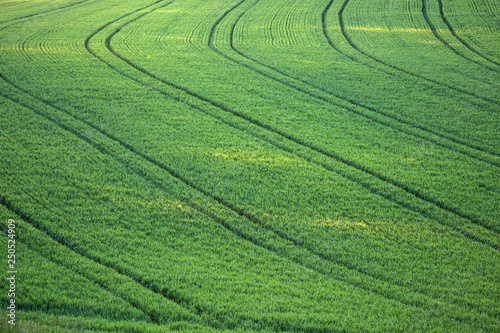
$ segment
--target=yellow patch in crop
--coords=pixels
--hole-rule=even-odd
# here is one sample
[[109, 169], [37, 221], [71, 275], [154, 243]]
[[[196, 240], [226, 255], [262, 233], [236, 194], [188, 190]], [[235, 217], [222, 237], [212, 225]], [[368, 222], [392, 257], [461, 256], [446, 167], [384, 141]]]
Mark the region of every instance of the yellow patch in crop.
[[158, 209], [178, 209], [185, 212], [189, 212], [189, 207], [183, 206], [181, 202], [177, 201], [169, 200], [165, 199], [149, 200], [151, 201], [146, 200], [142, 200], [134, 198], [128, 197], [122, 197], [119, 201], [128, 205], [145, 208]]
[[[0, 51], [8, 51], [21, 52], [21, 49], [19, 46], [15, 46], [9, 45], [10, 46], [5, 45], [1, 45], [3, 46], [0, 46]], [[40, 48], [28, 47], [26, 47], [22, 49], [23, 52], [32, 52], [37, 51], [35, 52], [40, 52]]]
[[343, 229], [368, 229], [369, 227], [366, 223], [362, 222], [358, 222], [348, 221], [339, 219], [337, 220], [331, 219], [325, 218], [327, 219], [320, 219], [312, 221], [312, 224], [316, 226], [320, 226], [332, 228]]
[[0, 52], [5, 51], [24, 54], [32, 54], [36, 53], [41, 54], [55, 54], [59, 55], [61, 54], [76, 53], [74, 49], [70, 49], [70, 48], [59, 44], [57, 48], [52, 48], [30, 47], [25, 47], [21, 48], [18, 46], [7, 46], [3, 45], [5, 46], [0, 46]]
[[438, 40], [425, 40], [427, 41], [423, 41], [419, 42], [422, 44], [433, 45], [442, 45], [442, 42]]
[[[435, 45], [442, 46], [444, 45], [441, 41], [437, 40], [428, 40], [424, 41], [419, 42], [422, 44], [431, 45]], [[457, 43], [450, 42], [447, 44], [453, 47], [458, 47], [462, 46], [462, 44], [457, 42]]]
[[390, 32], [395, 33], [393, 32], [404, 33], [431, 33], [431, 30], [427, 28], [414, 28], [392, 27], [378, 27], [356, 26], [346, 26], [345, 28], [349, 30], [365, 31], [376, 32]]
[[416, 163], [418, 161], [414, 158], [406, 158], [402, 159], [402, 161], [403, 163], [412, 164]]
[[154, 12], [159, 13], [177, 13], [182, 12], [181, 10], [177, 9], [156, 9], [158, 10], [154, 10]]
[[213, 152], [214, 156], [220, 159], [237, 161], [253, 163], [288, 163], [296, 161], [296, 159], [287, 157], [280, 155], [275, 155], [253, 151], [240, 151], [236, 150], [234, 151], [217, 151]]
[[186, 41], [191, 39], [191, 37], [181, 36], [159, 36], [159, 40], [161, 41], [168, 40], [181, 40]]

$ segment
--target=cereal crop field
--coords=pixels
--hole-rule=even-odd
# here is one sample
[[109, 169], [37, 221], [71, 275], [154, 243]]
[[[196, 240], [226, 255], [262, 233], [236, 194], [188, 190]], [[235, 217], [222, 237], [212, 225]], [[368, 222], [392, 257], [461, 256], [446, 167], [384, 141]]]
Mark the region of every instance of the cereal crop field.
[[0, 331], [39, 332], [93, 331], [119, 332], [500, 332], [500, 2], [489, 0], [0, 0], [0, 301], [2, 308]]

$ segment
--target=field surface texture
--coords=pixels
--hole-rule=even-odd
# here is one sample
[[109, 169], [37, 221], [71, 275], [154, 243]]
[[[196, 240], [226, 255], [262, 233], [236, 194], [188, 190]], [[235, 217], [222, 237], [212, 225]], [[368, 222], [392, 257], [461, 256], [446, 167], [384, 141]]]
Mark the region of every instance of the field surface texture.
[[[207, 332], [500, 332], [500, 2], [489, 0], [0, 0], [0, 296], [2, 311], [0, 331]], [[15, 239], [16, 298], [9, 296], [8, 250]], [[15, 299], [16, 327], [7, 323], [7, 306]]]

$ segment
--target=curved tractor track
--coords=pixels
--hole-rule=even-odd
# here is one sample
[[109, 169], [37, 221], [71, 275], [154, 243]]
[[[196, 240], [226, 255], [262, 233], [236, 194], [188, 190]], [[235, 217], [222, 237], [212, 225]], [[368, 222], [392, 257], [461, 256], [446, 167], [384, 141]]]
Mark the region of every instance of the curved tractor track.
[[[173, 85], [173, 84], [155, 76], [154, 74], [148, 72], [142, 68], [139, 67], [134, 64], [128, 59], [122, 57], [117, 54], [111, 47], [111, 38], [123, 28], [124, 24], [118, 28], [112, 34], [107, 36], [105, 44], [109, 51], [119, 58], [123, 61], [132, 66], [137, 70], [138, 70], [142, 73], [147, 75], [153, 78], [158, 81], [183, 91], [186, 92], [186, 89], [178, 86]], [[216, 104], [216, 103], [206, 99], [204, 97], [195, 95], [194, 97], [201, 99], [202, 101], [211, 103], [214, 106], [221, 108], [223, 106]], [[472, 238], [477, 240], [476, 236], [471, 236]], [[113, 65], [107, 64], [109, 65], [116, 69]], [[258, 126], [264, 126], [257, 123]], [[203, 109], [199, 111], [205, 112]], [[219, 201], [223, 199], [218, 198]], [[410, 206], [405, 205], [406, 208]], [[283, 136], [283, 134], [277, 133]], [[204, 193], [208, 195], [210, 193]], [[226, 205], [230, 205], [227, 202]], [[230, 112], [232, 111], [224, 110]], [[352, 180], [354, 178], [349, 178]], [[128, 75], [124, 74], [129, 77]], [[221, 120], [220, 118], [217, 119]], [[274, 129], [269, 129], [272, 130]], [[280, 148], [282, 147], [277, 147]]]
[[[367, 173], [375, 177], [392, 185], [399, 187], [421, 199], [432, 202], [442, 209], [449, 210], [446, 206], [436, 202], [423, 194], [407, 187], [406, 186], [375, 172], [353, 162], [339, 156], [336, 156], [320, 148], [307, 145], [307, 144], [297, 138], [293, 139], [298, 143], [305, 145], [309, 148], [313, 149], [331, 158], [333, 158], [345, 164]], [[215, 52], [228, 59], [244, 67], [257, 72], [260, 74], [284, 84], [290, 86], [290, 85], [274, 77], [260, 71], [254, 69], [228, 56], [214, 46], [214, 35], [217, 27], [229, 14], [243, 4], [246, 1], [241, 1], [224, 13], [215, 23], [212, 29], [208, 43], [208, 44]], [[232, 25], [230, 41], [231, 48], [244, 57], [253, 61], [253, 59], [238, 51], [234, 48], [233, 41], [234, 30], [238, 21], [245, 13], [245, 11], [238, 16], [237, 22]], [[292, 85], [292, 88], [315, 97], [317, 97], [297, 87]], [[467, 217], [456, 211], [448, 210], [464, 218], [471, 219]], [[284, 133], [279, 133], [288, 138], [293, 138], [290, 134]], [[275, 69], [259, 62], [255, 61], [257, 63], [272, 69]], [[350, 109], [347, 109], [357, 114], [360, 113]], [[477, 219], [475, 223], [481, 224]], [[258, 1], [251, 5], [254, 6]], [[345, 108], [345, 106], [336, 105]], [[499, 166], [496, 163], [494, 165]]]
[[[157, 162], [142, 154], [125, 142], [101, 129], [97, 126], [74, 115], [70, 112], [60, 108], [49, 101], [45, 101], [22, 88], [0, 74], [0, 79], [7, 83], [12, 87], [33, 99], [38, 103], [72, 118], [79, 125], [71, 122], [58, 120], [56, 116], [49, 115], [46, 110], [42, 111], [21, 100], [2, 93], [1, 96], [29, 110], [53, 123], [64, 131], [68, 132], [96, 149], [102, 154], [107, 155], [116, 160], [128, 169], [160, 189], [166, 190], [162, 183], [147, 175], [138, 167], [133, 167], [115, 154], [107, 145], [93, 139], [81, 132], [94, 131], [106, 139], [117, 143], [126, 150], [155, 165], [162, 167]], [[180, 297], [170, 292], [166, 289], [160, 290], [150, 285], [140, 277], [119, 267], [104, 262], [100, 259], [86, 252], [78, 250], [54, 230], [45, 227], [28, 213], [24, 212], [22, 207], [17, 206], [0, 194], [0, 204], [21, 218], [26, 223], [78, 256], [86, 258], [98, 265], [117, 273], [121, 276], [130, 279], [135, 283], [155, 294], [165, 300], [170, 301], [187, 310], [189, 308], [184, 304], [190, 304], [189, 300]], [[131, 299], [129, 297], [121, 296], [123, 300], [147, 315], [154, 324], [165, 324], [160, 313], [148, 313], [148, 306], [140, 303], [137, 299]], [[90, 280], [106, 289], [114, 286], [107, 286], [94, 278], [89, 278]], [[200, 322], [204, 321], [195, 317], [200, 315], [201, 311], [195, 313], [188, 311]], [[193, 209], [205, 214], [203, 210], [193, 206]], [[220, 328], [221, 324], [214, 320], [216, 324], [213, 328]], [[210, 213], [209, 217], [217, 220], [217, 217]], [[82, 131], [82, 124], [89, 129]], [[168, 168], [162, 168], [168, 172]]]
[[[488, 66], [465, 55], [454, 47], [447, 41], [443, 38], [436, 27], [432, 22], [429, 16], [427, 8], [427, 0], [422, 0], [422, 14], [424, 18], [436, 39], [440, 41], [444, 46], [450, 50], [456, 55], [476, 65], [481, 66], [491, 71], [500, 72], [499, 68]], [[466, 43], [460, 38], [459, 38], [446, 18], [444, 14], [442, 1], [438, 0], [440, 16], [442, 20], [445, 24], [452, 35], [460, 41], [460, 43], [484, 59], [490, 61], [490, 60], [486, 58], [473, 49]]]
[[[150, 77], [157, 81], [174, 88], [182, 91], [191, 95], [196, 98], [208, 103], [227, 112], [234, 113], [234, 112], [217, 103], [210, 100], [204, 97], [191, 92], [185, 88], [176, 85], [161, 78], [160, 78], [135, 64], [129, 59], [126, 58], [117, 53], [111, 46], [111, 41], [113, 37], [122, 29], [128, 24], [139, 19], [139, 18], [148, 14], [145, 13], [132, 20], [119, 26], [110, 34], [105, 38], [105, 45], [109, 52], [119, 59], [143, 74], [145, 74]], [[213, 194], [207, 192], [202, 189], [197, 187], [182, 176], [178, 174], [174, 175], [183, 181], [204, 194], [213, 198], [220, 203], [234, 211], [240, 215], [244, 216], [255, 223], [256, 223], [263, 227], [264, 225], [255, 218], [249, 215], [242, 211], [237, 209], [229, 203], [224, 201], [223, 198], [213, 197]], [[99, 57], [96, 53], [91, 50], [90, 43], [91, 39], [96, 35], [94, 34], [88, 38], [86, 42], [86, 46], [90, 53], [99, 58], [109, 66], [123, 75], [137, 82], [141, 82], [136, 79], [131, 77], [128, 74], [124, 73], [111, 64]], [[275, 130], [269, 127], [268, 130], [279, 135], [288, 139], [288, 134], [280, 133]], [[279, 148], [294, 153], [293, 150], [289, 150], [281, 146], [277, 145], [273, 142], [269, 142], [278, 147]], [[256, 125], [260, 127], [264, 127], [266, 125], [253, 121], [255, 120], [250, 120]], [[290, 241], [289, 237], [283, 234], [278, 234], [279, 236], [289, 241]], [[482, 242], [474, 236], [466, 236], [472, 238], [470, 239]], [[238, 6], [236, 5], [226, 12], [224, 16]], [[214, 25], [214, 29], [217, 24], [224, 18], [222, 16]], [[169, 95], [171, 97], [179, 101], [182, 101], [175, 96]], [[195, 107], [199, 111], [206, 113], [206, 111]], [[105, 28], [104, 26], [98, 31], [96, 31], [96, 34], [101, 31]], [[358, 182], [355, 178], [349, 177], [349, 179]], [[414, 209], [409, 206], [404, 204], [404, 206], [410, 209]], [[304, 144], [299, 141], [295, 143], [297, 143], [304, 146]], [[111, 22], [106, 26], [110, 25], [118, 20]], [[223, 121], [222, 117], [216, 119]], [[224, 122], [230, 126], [235, 126], [228, 123]], [[290, 138], [292, 142], [295, 138]], [[296, 243], [296, 245], [300, 246], [300, 243]], [[245, 116], [244, 120], [248, 120]], [[389, 200], [394, 201], [390, 197]], [[272, 230], [272, 232], [276, 232], [276, 230]], [[324, 167], [324, 165], [318, 164], [319, 165]], [[238, 115], [242, 117], [244, 115]], [[263, 139], [260, 136], [259, 139]], [[312, 162], [316, 164], [318, 162]], [[194, 105], [189, 105], [192, 107]], [[373, 188], [370, 189], [373, 191]], [[264, 140], [268, 142], [270, 141]], [[384, 198], [388, 198], [384, 196]]]
[[[126, 144], [122, 143], [130, 150], [159, 167], [188, 186], [206, 197], [210, 198], [243, 218], [277, 237], [281, 238], [286, 243], [290, 243], [297, 247], [303, 248], [309, 255], [334, 265], [340, 265], [341, 269], [346, 269], [352, 274], [356, 275], [360, 274], [372, 279], [383, 286], [386, 282], [377, 277], [366, 273], [347, 263], [330, 258], [312, 249], [298, 240], [291, 238], [287, 235], [264, 224], [258, 219], [236, 207], [223, 199], [212, 194], [201, 188], [171, 168], [135, 150]], [[159, 78], [134, 64], [129, 60], [116, 53], [111, 47], [111, 40], [122, 28], [148, 14], [148, 11], [122, 24], [108, 35], [105, 40], [105, 45], [109, 52], [122, 61], [136, 70], [164, 84], [188, 93], [191, 93], [184, 88], [178, 86]], [[121, 71], [95, 53], [90, 46], [91, 39], [98, 33], [113, 24], [135, 13], [142, 11], [142, 9], [135, 12], [127, 14], [114, 21], [110, 22], [88, 37], [86, 42], [86, 46], [89, 52], [116, 71], [122, 75], [142, 85], [145, 85], [141, 81]], [[213, 218], [220, 224], [243, 239], [250, 241], [256, 245], [269, 251], [279, 253], [272, 247], [261, 245], [259, 240], [255, 239], [250, 235], [243, 233], [224, 221], [218, 218], [206, 210], [202, 210], [203, 213]], [[246, 131], [245, 127], [237, 126], [220, 117], [216, 117], [212, 114], [195, 105], [175, 97], [155, 88], [152, 88], [160, 93], [176, 100], [184, 103], [197, 110], [217, 119], [228, 126], [244, 131]], [[382, 289], [378, 288], [373, 289], [348, 279], [344, 281], [367, 291], [374, 292], [387, 299], [393, 299], [403, 303], [404, 301], [389, 294]], [[261, 137], [256, 138], [272, 144], [278, 148], [286, 151], [291, 152], [288, 148], [277, 145], [273, 142]], [[312, 269], [321, 274], [325, 274], [327, 272], [316, 267], [305, 264], [305, 267]], [[193, 95], [204, 102], [215, 103], [200, 96]], [[285, 257], [303, 266], [303, 263], [285, 255]], [[159, 9], [168, 6], [170, 2], [158, 8]], [[214, 104], [220, 108], [224, 107]], [[153, 5], [157, 4], [164, 1], [160, 1]]]
[[0, 27], [0, 31], [4, 30], [6, 28], [15, 24], [20, 21], [25, 21], [23, 20], [29, 19], [40, 16], [42, 16], [69, 9], [71, 9], [76, 6], [86, 3], [90, 3], [98, 1], [99, 0], [84, 0], [56, 8], [40, 12], [32, 13], [34, 14], [25, 15], [0, 22], [1, 26], [2, 25], [6, 23], [11, 23]]

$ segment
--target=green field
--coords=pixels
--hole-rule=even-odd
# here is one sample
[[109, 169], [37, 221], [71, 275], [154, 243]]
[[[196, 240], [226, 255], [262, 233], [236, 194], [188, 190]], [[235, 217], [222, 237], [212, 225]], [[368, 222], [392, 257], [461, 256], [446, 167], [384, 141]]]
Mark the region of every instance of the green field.
[[[2, 305], [0, 331], [25, 332], [99, 331], [121, 332], [500, 332], [500, 2], [493, 0], [294, 0], [0, 0], [0, 300]], [[15, 299], [15, 326], [9, 323], [9, 303]], [[8, 279], [15, 269], [15, 297]]]

